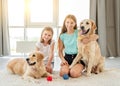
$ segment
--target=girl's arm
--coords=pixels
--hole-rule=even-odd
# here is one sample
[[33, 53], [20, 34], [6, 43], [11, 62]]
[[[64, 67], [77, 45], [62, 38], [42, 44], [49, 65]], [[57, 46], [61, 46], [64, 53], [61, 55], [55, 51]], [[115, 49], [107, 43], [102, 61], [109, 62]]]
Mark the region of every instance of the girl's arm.
[[86, 44], [90, 42], [91, 41], [95, 41], [100, 37], [96, 34], [91, 35], [90, 37], [86, 37], [81, 40], [84, 44]]
[[53, 61], [54, 53], [54, 48], [55, 42], [54, 42], [51, 44], [49, 56], [48, 60], [47, 65], [51, 65], [52, 59]]
[[38, 42], [37, 42], [35, 46], [36, 48], [35, 49], [36, 51], [40, 51], [40, 46]]
[[67, 62], [64, 58], [63, 53], [64, 46], [63, 43], [60, 38], [59, 39], [58, 44], [59, 42], [58, 46], [58, 50], [59, 58], [60, 56], [62, 63], [61, 61], [61, 66], [67, 64]]
[[54, 47], [55, 43], [52, 43], [50, 47], [49, 58], [48, 56], [48, 61], [46, 65], [46, 68], [47, 72], [52, 73], [53, 69], [52, 71], [52, 64], [51, 63], [53, 59], [54, 55]]

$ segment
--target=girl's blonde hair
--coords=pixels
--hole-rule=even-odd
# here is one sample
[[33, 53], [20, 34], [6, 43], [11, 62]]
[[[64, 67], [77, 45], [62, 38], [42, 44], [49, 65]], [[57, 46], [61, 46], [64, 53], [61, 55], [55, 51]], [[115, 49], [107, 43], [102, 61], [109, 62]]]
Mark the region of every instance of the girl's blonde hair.
[[75, 16], [71, 14], [70, 14], [66, 16], [64, 21], [63, 24], [62, 29], [60, 34], [67, 32], [67, 29], [65, 25], [66, 19], [70, 18], [71, 19], [75, 22], [74, 30], [75, 29], [77, 29], [77, 21]]
[[[71, 14], [70, 14], [66, 16], [63, 23], [62, 29], [60, 35], [63, 33], [67, 32], [67, 29], [65, 25], [66, 19], [70, 18], [71, 19], [75, 22], [74, 30], [77, 29], [77, 21], [75, 16]], [[59, 49], [60, 37], [59, 35], [58, 42], [58, 47]]]
[[[44, 40], [42, 38], [43, 32], [46, 31], [50, 31], [52, 34], [53, 37], [54, 31], [53, 33], [53, 28], [48, 26], [47, 26], [45, 27], [44, 28], [41, 34], [40, 41], [42, 43], [44, 43]], [[48, 41], [48, 44], [50, 44], [52, 40], [52, 38]]]

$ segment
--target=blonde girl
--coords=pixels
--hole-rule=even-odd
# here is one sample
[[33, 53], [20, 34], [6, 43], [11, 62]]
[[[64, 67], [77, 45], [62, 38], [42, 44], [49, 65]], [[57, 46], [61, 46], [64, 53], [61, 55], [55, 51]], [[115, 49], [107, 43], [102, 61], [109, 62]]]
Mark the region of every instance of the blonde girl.
[[[69, 68], [69, 67], [73, 61], [76, 56], [78, 52], [77, 43], [78, 32], [77, 27], [77, 21], [75, 16], [70, 14], [68, 15], [67, 15], [64, 21], [63, 25], [58, 41], [58, 50], [59, 56], [61, 59], [61, 65], [60, 72], [60, 76], [64, 76], [62, 75], [67, 74], [70, 76], [74, 78], [81, 76], [83, 69], [85, 65], [84, 62], [81, 61], [75, 65], [75, 66], [70, 69]], [[87, 42], [91, 41], [86, 38], [81, 41], [84, 43], [89, 43]]]
[[52, 68], [54, 61], [53, 63], [54, 51], [54, 46], [55, 42], [52, 40], [53, 34], [53, 29], [52, 28], [48, 26], [49, 27], [45, 27], [42, 32], [41, 35], [40, 39], [36, 44], [36, 50], [42, 52], [44, 56], [44, 62], [46, 66], [46, 70], [50, 73], [54, 72], [53, 71], [53, 66]]

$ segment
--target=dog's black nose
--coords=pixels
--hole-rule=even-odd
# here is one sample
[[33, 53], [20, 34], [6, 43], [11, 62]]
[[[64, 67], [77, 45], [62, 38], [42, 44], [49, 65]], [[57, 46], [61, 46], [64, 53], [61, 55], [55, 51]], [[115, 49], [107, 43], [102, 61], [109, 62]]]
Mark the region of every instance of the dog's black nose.
[[29, 58], [26, 58], [26, 61], [29, 61]]
[[84, 30], [84, 26], [81, 26], [81, 29]]

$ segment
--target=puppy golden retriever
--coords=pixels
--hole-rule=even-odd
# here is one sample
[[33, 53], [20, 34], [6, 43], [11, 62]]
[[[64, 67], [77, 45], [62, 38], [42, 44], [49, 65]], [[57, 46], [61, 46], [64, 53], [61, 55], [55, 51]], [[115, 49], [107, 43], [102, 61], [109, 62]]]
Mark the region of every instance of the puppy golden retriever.
[[75, 64], [81, 60], [85, 63], [87, 74], [87, 76], [90, 76], [92, 72], [98, 74], [98, 73], [103, 71], [104, 67], [104, 61], [105, 59], [101, 54], [100, 48], [97, 42], [98, 41], [89, 41], [91, 42], [87, 43], [86, 44], [81, 42], [81, 40], [85, 37], [91, 38], [89, 37], [94, 36], [95, 36], [96, 25], [94, 21], [90, 19], [86, 19], [82, 21], [80, 25], [81, 30], [79, 30], [78, 35], [78, 41], [77, 39], [78, 47], [78, 53], [74, 60], [73, 61], [73, 62], [70, 66], [71, 69]]
[[46, 77], [50, 75], [46, 70], [43, 60], [44, 57], [43, 54], [42, 55], [39, 51], [35, 51], [35, 52], [30, 53], [28, 58], [26, 58], [26, 60], [23, 58], [18, 58], [12, 59], [12, 60], [8, 62], [7, 67], [7, 68], [11, 73], [16, 74], [23, 76], [24, 79], [30, 79], [28, 80], [33, 79], [38, 79], [42, 77], [46, 76]]

